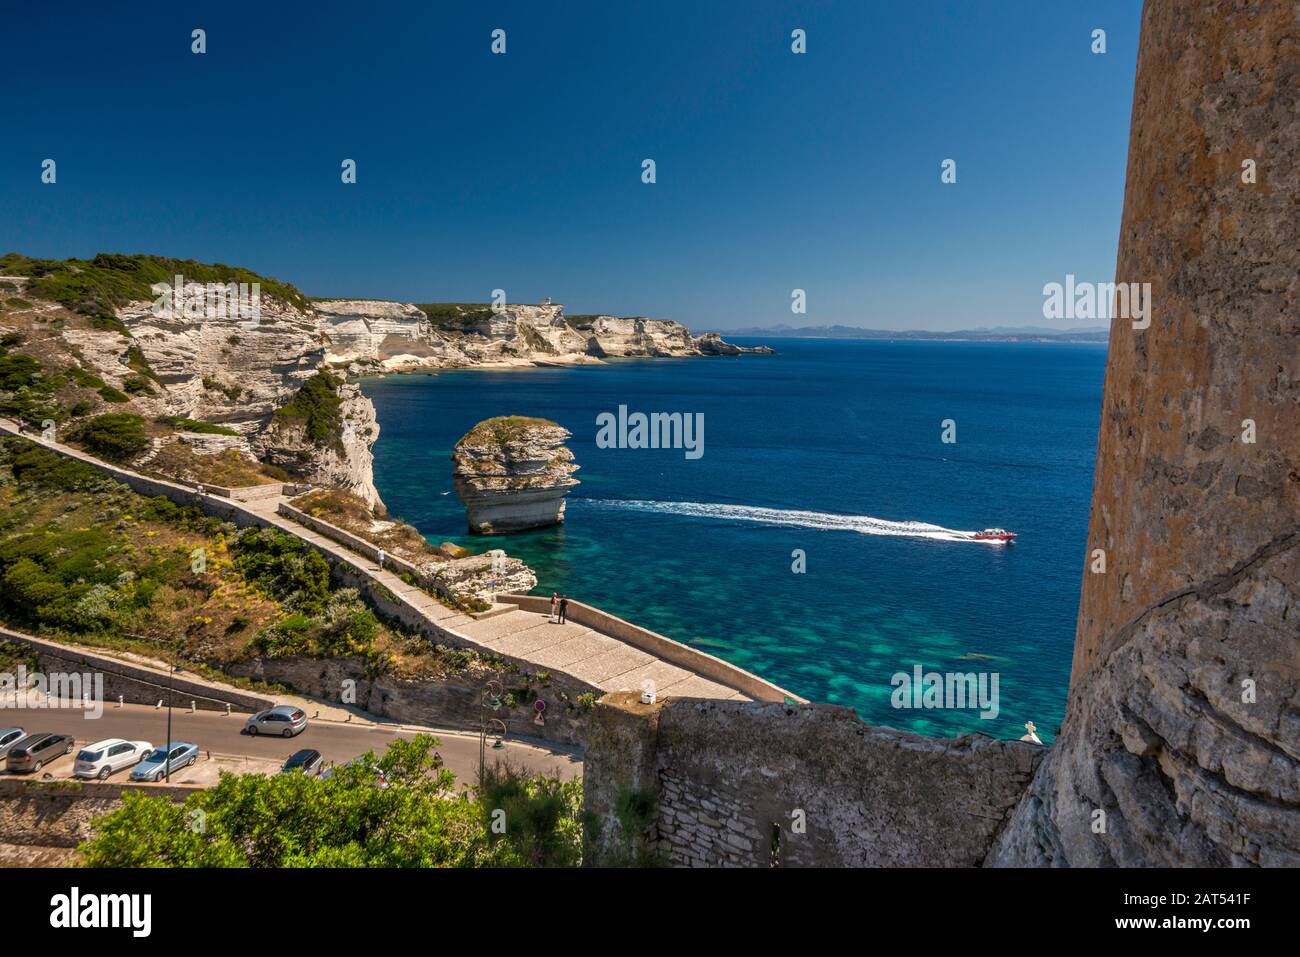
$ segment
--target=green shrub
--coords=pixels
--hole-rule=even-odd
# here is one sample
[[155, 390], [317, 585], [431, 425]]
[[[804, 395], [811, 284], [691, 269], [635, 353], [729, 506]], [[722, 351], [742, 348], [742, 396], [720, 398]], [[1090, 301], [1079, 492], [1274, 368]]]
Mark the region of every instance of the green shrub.
[[178, 416], [164, 416], [155, 420], [160, 424], [167, 425], [179, 431], [230, 436], [239, 436], [239, 432], [230, 428], [206, 422]]
[[322, 614], [329, 598], [330, 569], [327, 561], [297, 538], [275, 529], [248, 528], [242, 531], [232, 539], [230, 547], [236, 569], [247, 579], [255, 584], [290, 610], [313, 616]]
[[41, 365], [35, 358], [22, 354], [5, 354], [0, 357], [0, 390], [15, 391], [35, 385], [40, 379]]
[[108, 475], [93, 466], [63, 456], [23, 439], [9, 438], [3, 442], [4, 454], [13, 473], [20, 486], [26, 484], [65, 491], [77, 491], [102, 489], [116, 484]]
[[128, 335], [126, 328], [116, 317], [114, 310], [130, 301], [155, 300], [151, 285], [159, 283], [173, 284], [178, 273], [186, 282], [259, 283], [263, 295], [282, 299], [301, 309], [307, 306], [306, 298], [292, 285], [236, 267], [141, 254], [131, 255], [100, 253], [91, 260], [58, 260], [34, 259], [17, 254], [0, 256], [0, 274], [32, 277], [27, 289], [32, 296], [56, 302], [88, 317], [95, 326]]
[[140, 396], [150, 396], [154, 395], [154, 391], [149, 382], [144, 376], [138, 375], [132, 375], [127, 377], [123, 381], [123, 390], [131, 395]]
[[113, 461], [122, 461], [136, 457], [150, 447], [150, 440], [144, 429], [144, 420], [141, 416], [130, 413], [104, 413], [79, 426], [73, 433], [74, 438], [96, 454]]
[[321, 371], [307, 381], [291, 399], [274, 414], [275, 421], [286, 424], [301, 425], [309, 439], [318, 445], [323, 445], [339, 437], [342, 427], [340, 408], [342, 401], [338, 394], [339, 380], [327, 372]]

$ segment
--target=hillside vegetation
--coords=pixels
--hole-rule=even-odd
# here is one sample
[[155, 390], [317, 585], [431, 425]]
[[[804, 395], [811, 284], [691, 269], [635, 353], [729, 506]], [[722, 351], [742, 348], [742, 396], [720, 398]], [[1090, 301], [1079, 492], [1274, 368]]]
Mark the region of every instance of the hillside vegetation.
[[297, 538], [275, 530], [237, 528], [191, 507], [180, 507], [164, 497], [143, 498], [91, 466], [63, 457], [24, 439], [0, 440], [0, 619], [21, 630], [58, 639], [179, 657], [215, 668], [260, 656], [364, 656], [377, 672], [420, 678], [488, 665], [469, 654], [431, 647], [427, 641], [385, 622], [355, 590], [333, 588], [329, 564]]
[[187, 282], [212, 283], [259, 283], [262, 294], [284, 300], [303, 310], [309, 306], [306, 297], [292, 285], [242, 268], [145, 254], [100, 253], [90, 260], [69, 259], [65, 260], [35, 259], [14, 253], [0, 257], [0, 275], [28, 277], [30, 294], [59, 304], [90, 319], [97, 327], [114, 329], [125, 334], [125, 328], [115, 316], [114, 309], [130, 302], [156, 299], [150, 288], [155, 283], [172, 283], [178, 274]]

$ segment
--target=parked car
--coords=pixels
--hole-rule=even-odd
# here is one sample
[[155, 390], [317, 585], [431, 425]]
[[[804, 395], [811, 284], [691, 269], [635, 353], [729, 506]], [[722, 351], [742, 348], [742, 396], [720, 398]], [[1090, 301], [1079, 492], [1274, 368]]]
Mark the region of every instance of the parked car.
[[[366, 763], [364, 756], [360, 756], [347, 762], [341, 767], [350, 768], [359, 766], [368, 768], [374, 778], [374, 783], [381, 788], [388, 788], [388, 784], [385, 771], [377, 765]], [[331, 767], [322, 774], [323, 779], [332, 778], [338, 771], [338, 767]]]
[[173, 743], [166, 747], [155, 748], [141, 759], [130, 774], [130, 781], [162, 781], [170, 773], [192, 766], [197, 761], [198, 749], [194, 743]]
[[310, 776], [317, 776], [322, 769], [323, 757], [319, 751], [312, 749], [302, 749], [291, 755], [282, 768], [280, 773], [287, 773], [299, 771]]
[[245, 727], [246, 731], [252, 736], [261, 733], [292, 738], [306, 729], [308, 722], [306, 714], [300, 707], [284, 705], [257, 713], [248, 718]]
[[48, 763], [71, 752], [75, 742], [72, 736], [44, 732], [31, 734], [12, 745], [6, 758], [7, 770], [19, 772], [38, 772]]
[[24, 729], [17, 727], [6, 728], [0, 729], [0, 759], [6, 758], [12, 746], [22, 739], [25, 735]]
[[120, 770], [137, 765], [154, 748], [151, 743], [144, 741], [129, 741], [117, 738], [110, 738], [88, 745], [77, 754], [73, 772], [75, 777], [105, 780], [112, 774]]

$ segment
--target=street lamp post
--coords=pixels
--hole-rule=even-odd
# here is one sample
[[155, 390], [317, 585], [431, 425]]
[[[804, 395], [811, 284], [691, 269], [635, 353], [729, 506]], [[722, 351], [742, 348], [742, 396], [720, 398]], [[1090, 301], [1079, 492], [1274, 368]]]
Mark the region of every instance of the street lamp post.
[[[482, 787], [485, 770], [486, 744], [487, 730], [489, 722], [488, 713], [489, 701], [494, 712], [500, 709], [504, 695], [503, 686], [499, 678], [493, 678], [486, 682], [480, 697], [480, 753], [478, 783]], [[491, 719], [502, 725], [504, 734], [505, 724], [497, 719]]]
[[174, 695], [174, 674], [184, 669], [177, 665], [170, 663], [169, 668], [168, 701], [167, 706], [167, 727], [164, 751], [164, 770], [166, 783], [170, 784], [170, 755], [172, 744], [172, 706]]

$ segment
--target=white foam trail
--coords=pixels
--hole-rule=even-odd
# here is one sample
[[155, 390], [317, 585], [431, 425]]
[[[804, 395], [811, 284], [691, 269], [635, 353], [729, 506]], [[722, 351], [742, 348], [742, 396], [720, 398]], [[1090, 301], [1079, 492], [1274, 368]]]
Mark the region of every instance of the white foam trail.
[[974, 541], [975, 532], [949, 529], [941, 526], [913, 521], [892, 521], [866, 516], [768, 508], [716, 503], [666, 502], [659, 501], [580, 499], [584, 504], [656, 513], [720, 520], [746, 521], [772, 526], [807, 528], [826, 531], [850, 531], [868, 535], [912, 537], [946, 541]]

